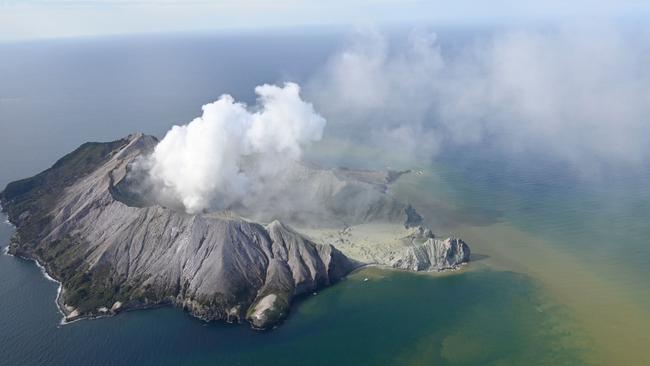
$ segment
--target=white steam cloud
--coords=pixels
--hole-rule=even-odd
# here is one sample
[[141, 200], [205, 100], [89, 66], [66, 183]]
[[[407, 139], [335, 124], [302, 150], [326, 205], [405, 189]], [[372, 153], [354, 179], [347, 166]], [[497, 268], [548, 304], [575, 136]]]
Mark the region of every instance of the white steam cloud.
[[[203, 106], [203, 114], [186, 125], [174, 126], [159, 143], [147, 163], [151, 180], [156, 187], [157, 193], [168, 201], [172, 199], [181, 202], [187, 212], [194, 213], [210, 207], [225, 208], [243, 199], [261, 186], [261, 182], [278, 174], [286, 161], [299, 159], [304, 145], [321, 139], [326, 122], [314, 109], [312, 105], [301, 99], [299, 85], [287, 82], [283, 87], [264, 85], [255, 88], [259, 103], [252, 110], [242, 103], [235, 102], [230, 95], [224, 95], [214, 102]], [[255, 159], [258, 163], [255, 170], [243, 172], [245, 159]]]

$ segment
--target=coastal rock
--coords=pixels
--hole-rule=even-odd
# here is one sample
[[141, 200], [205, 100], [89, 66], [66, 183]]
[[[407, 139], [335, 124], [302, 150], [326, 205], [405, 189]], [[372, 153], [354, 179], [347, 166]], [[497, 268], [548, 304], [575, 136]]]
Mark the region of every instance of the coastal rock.
[[439, 271], [456, 268], [460, 265], [470, 260], [470, 250], [468, 245], [460, 239], [456, 238], [449, 238], [442, 240], [429, 238], [423, 243], [409, 246], [389, 264], [394, 268], [396, 268], [414, 271]]
[[65, 320], [69, 322], [78, 319], [81, 315], [78, 309], [74, 309], [68, 313], [67, 314], [65, 317]]
[[277, 318], [281, 318], [283, 315], [284, 306], [279, 298], [276, 294], [269, 294], [264, 297], [252, 307], [252, 311], [248, 317], [248, 319], [254, 327], [262, 329], [266, 328], [270, 325], [275, 323]]
[[111, 306], [110, 311], [114, 313], [115, 313], [119, 312], [122, 306], [122, 303], [119, 301], [117, 301]]

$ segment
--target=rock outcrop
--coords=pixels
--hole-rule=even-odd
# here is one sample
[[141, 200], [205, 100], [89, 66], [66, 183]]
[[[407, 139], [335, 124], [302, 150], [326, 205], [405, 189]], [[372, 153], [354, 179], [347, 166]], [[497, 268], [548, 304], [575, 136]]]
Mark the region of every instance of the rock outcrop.
[[465, 242], [458, 238], [436, 239], [430, 229], [418, 225], [409, 235], [402, 239], [402, 247], [394, 251], [390, 254], [390, 259], [388, 265], [395, 268], [413, 271], [440, 271], [453, 269], [457, 269], [457, 267], [470, 261], [470, 248]]
[[455, 269], [460, 265], [469, 261], [470, 257], [470, 250], [466, 243], [460, 239], [456, 238], [448, 238], [444, 240], [429, 238], [423, 243], [406, 247], [404, 251], [396, 258], [391, 261], [390, 266], [394, 268], [415, 271], [439, 271], [451, 269]]

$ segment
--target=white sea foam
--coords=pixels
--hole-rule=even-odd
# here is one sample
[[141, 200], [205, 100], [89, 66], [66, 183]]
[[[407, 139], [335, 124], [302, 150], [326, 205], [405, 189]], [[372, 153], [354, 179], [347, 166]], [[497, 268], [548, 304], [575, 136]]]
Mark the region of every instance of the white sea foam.
[[[0, 214], [1, 217], [4, 218], [3, 222], [8, 225], [15, 228], [15, 227], [9, 220], [8, 216], [4, 214]], [[3, 208], [1, 204], [0, 206], [0, 212], [4, 211], [3, 210]]]
[[[62, 317], [59, 323], [61, 325], [69, 324], [75, 322], [75, 321], [85, 319], [81, 318], [71, 321], [67, 321], [65, 312], [64, 312], [59, 303], [59, 301], [62, 291], [62, 283], [54, 278], [49, 274], [44, 266], [35, 259], [27, 258], [22, 257], [18, 256], [19, 258], [31, 261], [33, 261], [40, 270], [44, 277], [48, 280], [57, 283], [57, 293], [55, 299], [55, 305]], [[9, 247], [8, 245], [2, 248], [3, 254], [10, 256], [17, 257], [9, 252]], [[3, 222], [15, 228], [15, 226], [3, 215], [6, 219]], [[1, 205], [0, 208], [1, 211]]]
[[41, 265], [37, 260], [33, 260], [41, 271], [45, 278], [53, 282], [60, 283], [60, 282], [51, 277], [47, 272], [44, 266]]
[[[61, 308], [59, 304], [59, 300], [62, 290], [62, 286], [61, 282], [55, 279], [51, 276], [47, 272], [46, 268], [37, 261], [38, 260], [18, 256], [19, 258], [27, 260], [34, 262], [41, 272], [46, 279], [50, 281], [54, 282], [58, 284], [57, 290], [57, 294], [55, 298], [55, 305], [57, 309], [62, 316], [60, 323], [62, 325], [67, 324], [72, 322], [66, 321], [66, 314]], [[8, 252], [9, 248], [7, 245], [4, 250], [6, 255], [17, 257], [16, 256]]]

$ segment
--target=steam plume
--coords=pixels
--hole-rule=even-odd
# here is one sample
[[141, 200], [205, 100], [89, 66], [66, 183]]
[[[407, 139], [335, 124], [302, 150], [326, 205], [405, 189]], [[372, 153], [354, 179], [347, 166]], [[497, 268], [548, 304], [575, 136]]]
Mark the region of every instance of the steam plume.
[[[157, 187], [158, 194], [168, 199], [172, 197], [181, 202], [187, 212], [194, 213], [209, 207], [224, 208], [242, 199], [260, 186], [260, 182], [277, 174], [285, 161], [299, 159], [304, 145], [320, 140], [326, 123], [325, 119], [316, 113], [312, 105], [301, 99], [299, 85], [287, 82], [283, 87], [264, 85], [254, 88], [258, 98], [257, 105], [251, 109], [244, 104], [237, 102], [229, 95], [223, 95], [215, 102], [202, 106], [203, 114], [186, 125], [174, 126], [158, 144], [148, 162], [150, 177]], [[263, 168], [244, 172], [242, 165], [245, 159], [253, 159], [263, 163], [255, 165]]]

